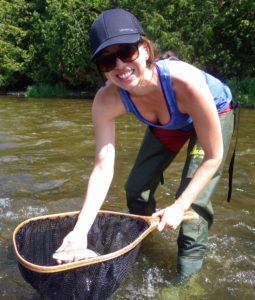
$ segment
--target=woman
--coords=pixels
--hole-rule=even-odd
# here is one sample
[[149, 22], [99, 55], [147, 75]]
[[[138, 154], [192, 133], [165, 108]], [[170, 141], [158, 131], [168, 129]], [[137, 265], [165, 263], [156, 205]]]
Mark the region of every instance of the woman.
[[[105, 85], [99, 89], [94, 99], [92, 111], [96, 137], [96, 150], [94, 167], [89, 180], [85, 200], [76, 225], [73, 231], [67, 235], [58, 251], [87, 247], [86, 243], [79, 237], [86, 236], [106, 196], [113, 177], [115, 153], [115, 119], [128, 112], [132, 112], [140, 120], [148, 125], [137, 159], [126, 184], [127, 202], [130, 213], [159, 216], [161, 220], [158, 226], [159, 232], [166, 228], [175, 229], [181, 224], [178, 242], [177, 270], [180, 278], [184, 278], [198, 271], [201, 267], [207, 243], [208, 229], [213, 220], [213, 212], [210, 200], [213, 191], [219, 179], [230, 142], [233, 130], [233, 112], [230, 105], [232, 97], [229, 88], [217, 79], [186, 63], [174, 58], [160, 60], [155, 63], [155, 48], [152, 42], [145, 37], [142, 27], [133, 15], [122, 9], [112, 9], [104, 12], [95, 20], [90, 29], [90, 39], [93, 58], [101, 75], [106, 79]], [[162, 173], [171, 162], [187, 140], [189, 140], [187, 158], [184, 166], [181, 183], [174, 202], [167, 207], [155, 213], [155, 201], [153, 195], [160, 181]], [[186, 209], [193, 209], [200, 215], [199, 220], [182, 223], [183, 214]]]

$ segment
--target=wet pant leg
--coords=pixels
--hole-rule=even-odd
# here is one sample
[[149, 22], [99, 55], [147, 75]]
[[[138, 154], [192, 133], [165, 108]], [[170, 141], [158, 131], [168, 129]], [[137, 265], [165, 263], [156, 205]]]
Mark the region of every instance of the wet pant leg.
[[[181, 225], [177, 242], [178, 246], [177, 271], [180, 277], [187, 277], [200, 270], [203, 262], [204, 255], [208, 242], [208, 230], [213, 221], [213, 210], [211, 202], [211, 197], [214, 191], [222, 173], [224, 164], [232, 137], [234, 125], [234, 115], [232, 110], [231, 112], [220, 115], [220, 119], [224, 145], [224, 155], [223, 160], [219, 168], [207, 186], [190, 207], [199, 214], [199, 219], [186, 222], [183, 222]], [[196, 135], [194, 134], [191, 138], [188, 146], [187, 157], [183, 171], [180, 185], [176, 196], [178, 197], [186, 187], [190, 181], [194, 173], [203, 159], [204, 154]]]

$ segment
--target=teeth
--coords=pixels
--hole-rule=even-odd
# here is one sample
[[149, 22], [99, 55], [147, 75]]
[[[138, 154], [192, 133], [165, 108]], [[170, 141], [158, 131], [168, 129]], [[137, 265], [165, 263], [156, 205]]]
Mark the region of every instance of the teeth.
[[123, 74], [119, 74], [118, 77], [122, 79], [126, 79], [127, 78], [132, 74], [132, 70]]

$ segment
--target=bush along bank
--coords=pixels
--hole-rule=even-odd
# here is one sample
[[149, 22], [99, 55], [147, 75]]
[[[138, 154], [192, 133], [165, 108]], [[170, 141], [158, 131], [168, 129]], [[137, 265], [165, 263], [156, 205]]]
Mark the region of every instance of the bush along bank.
[[227, 81], [227, 83], [231, 89], [233, 96], [234, 99], [239, 102], [242, 106], [243, 107], [251, 108], [255, 108], [255, 78], [247, 78], [249, 77], [241, 79], [235, 78], [233, 78]]
[[[78, 89], [72, 88], [74, 89], [70, 90], [64, 85], [60, 83], [54, 85], [41, 83], [39, 84], [30, 85], [23, 91], [18, 91], [12, 92], [4, 91], [0, 91], [0, 95], [13, 95], [19, 97], [42, 98], [80, 98], [92, 99], [96, 92], [92, 89], [88, 90]], [[251, 108], [255, 108], [255, 77], [247, 77], [242, 79], [236, 78], [232, 78], [225, 81], [231, 89], [233, 96], [234, 100], [238, 101], [243, 107]]]
[[84, 98], [89, 99], [93, 98], [94, 94], [93, 91], [86, 91], [78, 89], [74, 89], [70, 90], [62, 84], [57, 84], [53, 85], [49, 84], [45, 84], [41, 83], [42, 84], [36, 84], [28, 86], [23, 94], [23, 96], [31, 98], [77, 98], [82, 99]]
[[[24, 95], [27, 97], [38, 98], [68, 98], [72, 97], [79, 98], [94, 98], [94, 91], [70, 91], [62, 84], [57, 84], [53, 85], [47, 84], [36, 84], [34, 85], [28, 86]], [[242, 107], [255, 108], [255, 78], [247, 78], [249, 77], [241, 79], [237, 78], [232, 78], [226, 81], [231, 89], [234, 99], [240, 103]]]

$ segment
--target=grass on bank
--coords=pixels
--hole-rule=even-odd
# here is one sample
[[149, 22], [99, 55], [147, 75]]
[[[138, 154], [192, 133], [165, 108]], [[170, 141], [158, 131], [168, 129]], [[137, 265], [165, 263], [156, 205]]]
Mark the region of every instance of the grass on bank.
[[[233, 95], [233, 98], [237, 101], [244, 107], [255, 108], [255, 77], [247, 78], [241, 79], [233, 78], [227, 81], [227, 83], [230, 87]], [[68, 96], [68, 92], [66, 88], [63, 84], [49, 85], [51, 84], [35, 84], [28, 87], [25, 94], [27, 97], [40, 98], [65, 98]]]
[[251, 77], [253, 78], [247, 78], [241, 79], [233, 78], [227, 81], [227, 83], [231, 89], [233, 96], [234, 100], [238, 101], [242, 106], [242, 107], [246, 107], [255, 108], [255, 78]]
[[25, 97], [40, 98], [65, 98], [68, 96], [68, 92], [64, 85], [62, 84], [57, 84], [53, 85], [47, 84], [33, 84], [35, 85], [28, 86], [25, 95], [27, 96]]

